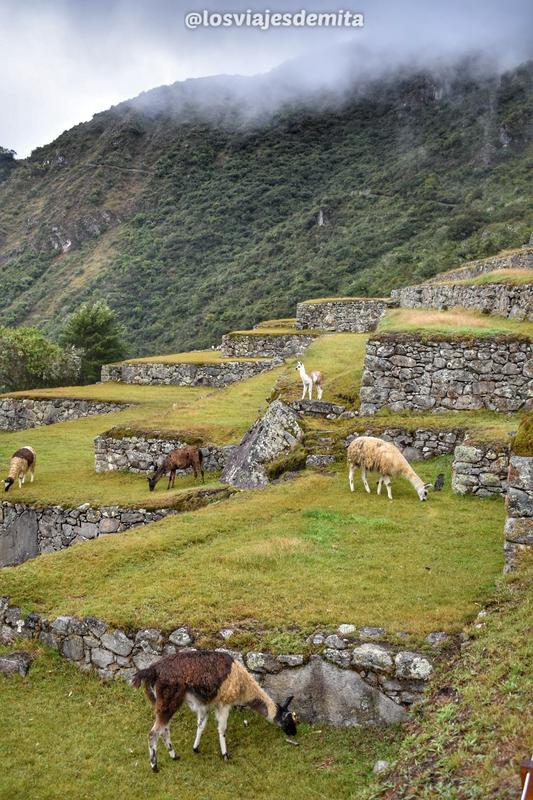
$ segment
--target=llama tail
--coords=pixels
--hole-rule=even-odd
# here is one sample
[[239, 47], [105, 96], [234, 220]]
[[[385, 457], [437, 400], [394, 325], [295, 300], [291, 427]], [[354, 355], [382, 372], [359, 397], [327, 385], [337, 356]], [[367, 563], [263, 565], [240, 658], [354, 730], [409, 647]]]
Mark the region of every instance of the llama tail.
[[156, 671], [152, 665], [146, 669], [137, 671], [131, 680], [131, 683], [134, 688], [139, 688], [142, 683], [144, 683], [146, 690], [154, 684], [156, 680], [157, 676]]

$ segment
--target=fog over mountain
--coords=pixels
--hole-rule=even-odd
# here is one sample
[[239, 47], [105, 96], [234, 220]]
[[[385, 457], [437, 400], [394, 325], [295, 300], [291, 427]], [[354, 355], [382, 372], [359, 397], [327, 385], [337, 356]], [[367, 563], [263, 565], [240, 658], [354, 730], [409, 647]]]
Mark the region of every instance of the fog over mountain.
[[[190, 32], [184, 25], [184, 12], [205, 7], [205, 3], [174, 0], [43, 0], [0, 0], [1, 18], [9, 22], [0, 28], [0, 57], [3, 71], [0, 83], [0, 143], [25, 156], [36, 146], [47, 143], [66, 129], [119, 102], [147, 91], [138, 102], [149, 112], [153, 102], [159, 108], [164, 101], [179, 105], [192, 97], [199, 108], [220, 105], [220, 96], [239, 106], [242, 118], [257, 119], [288, 103], [323, 102], [323, 94], [341, 99], [347, 90], [399, 69], [438, 69], [474, 53], [483, 55], [483, 68], [491, 71], [509, 69], [532, 55], [533, 7], [527, 0], [509, 0], [504, 5], [493, 0], [430, 2], [423, 0], [367, 0], [355, 9], [365, 15], [364, 29], [294, 27], [265, 31], [249, 28], [202, 28]], [[213, 81], [194, 81], [164, 92], [150, 93], [151, 88], [212, 75], [260, 75], [255, 81], [218, 77]], [[264, 10], [265, 3], [236, 1], [229, 4], [209, 3], [210, 11]], [[309, 11], [336, 10], [333, 4], [312, 0], [303, 6]], [[281, 10], [300, 10], [303, 3], [289, 0]]]

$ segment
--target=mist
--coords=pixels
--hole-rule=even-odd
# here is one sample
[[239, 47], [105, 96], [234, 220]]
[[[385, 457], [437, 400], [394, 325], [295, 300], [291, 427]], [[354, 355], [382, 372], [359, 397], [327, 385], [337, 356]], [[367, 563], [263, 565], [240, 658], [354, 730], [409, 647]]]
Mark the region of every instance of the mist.
[[[55, 139], [61, 132], [103, 110], [139, 95], [130, 105], [148, 115], [163, 109], [178, 116], [194, 110], [207, 114], [234, 114], [236, 110], [242, 120], [262, 120], [286, 105], [342, 102], [349, 93], [366, 91], [373, 81], [426, 69], [444, 78], [459, 60], [481, 76], [502, 72], [533, 57], [533, 7], [528, 0], [509, 0], [504, 5], [491, 0], [432, 2], [425, 0], [364, 0], [352, 9], [364, 15], [364, 28], [288, 28], [265, 31], [251, 28], [205, 28], [189, 31], [184, 26], [184, 12], [206, 7], [206, 3], [171, 0], [22, 0], [0, 0], [0, 10], [5, 23], [0, 30], [0, 145], [15, 149], [22, 158], [34, 148]], [[305, 3], [289, 1], [278, 10], [336, 11], [332, 3], [316, 0]], [[266, 3], [236, 1], [226, 4], [217, 1], [207, 6], [212, 11], [265, 9]], [[149, 91], [163, 85], [171, 88]]]

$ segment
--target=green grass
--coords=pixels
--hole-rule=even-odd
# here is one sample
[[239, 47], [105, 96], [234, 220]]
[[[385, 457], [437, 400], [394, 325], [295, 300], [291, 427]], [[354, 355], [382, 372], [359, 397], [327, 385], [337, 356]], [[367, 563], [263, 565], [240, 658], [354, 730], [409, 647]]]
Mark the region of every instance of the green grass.
[[513, 285], [527, 285], [533, 283], [533, 270], [529, 269], [517, 269], [511, 268], [509, 269], [497, 270], [479, 275], [473, 278], [463, 279], [452, 282], [457, 284], [466, 285], [504, 284]]
[[446, 472], [446, 489], [421, 505], [409, 483], [393, 480], [393, 503], [375, 494], [367, 495], [358, 483], [355, 494], [349, 493], [344, 465], [333, 477], [307, 473], [295, 481], [272, 485], [263, 490], [239, 494], [226, 501], [114, 537], [88, 542], [1, 571], [0, 594], [10, 595], [13, 602], [51, 617], [61, 613], [100, 616], [119, 626], [171, 626], [187, 623], [209, 633], [227, 625], [276, 633], [299, 630], [303, 636], [318, 626], [335, 626], [346, 620], [357, 625], [383, 624], [388, 630], [405, 630], [417, 636], [438, 629], [457, 629], [485, 598], [502, 566], [502, 531], [505, 511], [501, 499], [481, 499], [451, 495], [449, 458], [416, 465], [422, 478], [432, 481], [440, 470]]
[[273, 337], [290, 335], [299, 336], [304, 336], [319, 337], [323, 335], [323, 331], [311, 329], [297, 329], [291, 326], [283, 327], [278, 327], [274, 326], [270, 328], [261, 326], [247, 330], [238, 330], [232, 331], [225, 335], [229, 337], [237, 337], [246, 336], [257, 337], [266, 336]]
[[463, 309], [457, 309], [445, 311], [414, 309], [390, 309], [382, 319], [378, 327], [378, 333], [430, 331], [434, 333], [444, 334], [482, 336], [488, 335], [509, 334], [520, 335], [533, 338], [533, 322], [520, 321], [480, 314]]
[[386, 789], [376, 795], [386, 800], [473, 800], [479, 798], [498, 800], [514, 800], [520, 796], [519, 762], [530, 757], [533, 738], [533, 717], [530, 712], [533, 687], [531, 621], [533, 617], [533, 561], [531, 555], [523, 560], [522, 569], [508, 581], [500, 583], [482, 623], [467, 630], [472, 642], [440, 665], [432, 682], [432, 691], [410, 724], [396, 763], [391, 770]]
[[248, 358], [225, 358], [220, 350], [204, 350], [202, 351], [191, 351], [174, 354], [169, 354], [130, 359], [116, 363], [125, 364], [154, 363], [173, 364], [182, 363], [198, 365], [209, 364], [223, 364], [239, 362], [261, 361], [265, 359], [252, 357]]
[[115, 800], [118, 796], [133, 800], [180, 798], [184, 800], [229, 800], [251, 797], [261, 800], [294, 800], [336, 797], [345, 800], [370, 800], [378, 782], [371, 770], [377, 758], [391, 758], [397, 750], [400, 737], [399, 729], [333, 729], [326, 726], [299, 725], [298, 748], [287, 743], [281, 731], [250, 710], [231, 712], [226, 737], [231, 760], [222, 764], [219, 754], [215, 722], [211, 717], [203, 737], [200, 756], [191, 752], [197, 721], [186, 707], [178, 712], [171, 723], [172, 740], [181, 760], [171, 762], [161, 742], [158, 751], [160, 772], [154, 776], [149, 769], [146, 740], [153, 718], [145, 695], [118, 681], [106, 685], [93, 675], [86, 675], [50, 651], [22, 640], [16, 648], [31, 649], [37, 657], [26, 679], [0, 677], [0, 762], [6, 766], [0, 773], [0, 799], [5, 800]]
[[515, 437], [513, 441], [513, 452], [520, 456], [533, 457], [533, 412], [529, 412], [523, 419]]
[[347, 296], [331, 296], [333, 297], [316, 298], [303, 301], [305, 305], [306, 304], [317, 304], [334, 302], [341, 301], [371, 301], [380, 300], [386, 302], [390, 302], [390, 297], [379, 297], [357, 296], [353, 297]]

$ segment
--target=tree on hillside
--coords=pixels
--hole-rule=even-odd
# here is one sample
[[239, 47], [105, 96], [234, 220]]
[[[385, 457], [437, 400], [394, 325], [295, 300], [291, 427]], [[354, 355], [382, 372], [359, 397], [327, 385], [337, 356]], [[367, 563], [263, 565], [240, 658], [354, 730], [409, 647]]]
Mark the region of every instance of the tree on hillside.
[[63, 345], [70, 345], [82, 350], [81, 377], [82, 381], [87, 383], [99, 381], [101, 365], [124, 358], [126, 347], [122, 337], [123, 332], [114, 312], [104, 301], [83, 304], [67, 318], [60, 340]]
[[49, 342], [39, 329], [29, 327], [11, 328], [0, 326], [0, 392], [65, 385], [76, 383], [79, 379], [81, 360], [76, 348], [69, 347], [64, 350], [56, 344]]

